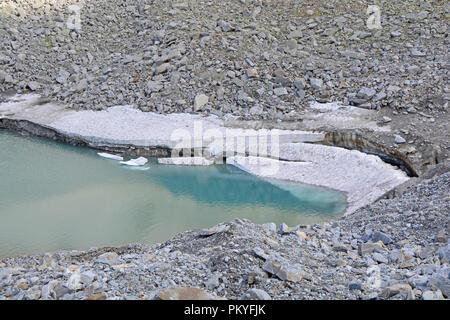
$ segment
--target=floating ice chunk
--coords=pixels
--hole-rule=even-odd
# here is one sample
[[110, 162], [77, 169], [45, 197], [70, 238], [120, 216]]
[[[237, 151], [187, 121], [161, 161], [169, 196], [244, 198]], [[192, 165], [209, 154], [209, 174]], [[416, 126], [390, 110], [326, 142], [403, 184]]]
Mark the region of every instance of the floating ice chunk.
[[148, 166], [123, 166], [128, 170], [145, 171], [149, 170], [151, 168]]
[[128, 161], [121, 161], [120, 163], [125, 165], [134, 166], [141, 166], [145, 165], [148, 161], [147, 159], [143, 157], [140, 157], [136, 159], [132, 159]]
[[103, 157], [108, 159], [122, 161], [123, 159], [123, 157], [111, 154], [105, 153], [96, 153], [101, 157]]

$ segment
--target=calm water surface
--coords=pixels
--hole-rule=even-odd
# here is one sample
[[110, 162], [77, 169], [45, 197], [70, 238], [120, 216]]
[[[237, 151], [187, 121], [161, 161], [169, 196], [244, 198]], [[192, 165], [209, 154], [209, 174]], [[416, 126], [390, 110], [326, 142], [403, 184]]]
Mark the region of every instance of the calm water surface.
[[97, 156], [96, 151], [53, 142], [43, 139], [22, 136], [0, 129], [0, 256], [48, 252], [63, 249], [87, 249], [94, 246], [113, 246], [136, 242], [160, 242], [179, 232], [207, 227], [236, 218], [246, 218], [257, 223], [274, 222], [278, 224], [284, 222], [289, 225], [308, 224], [336, 218], [342, 214], [346, 206], [344, 194], [320, 188], [285, 182], [262, 180], [232, 166], [222, 165], [205, 167], [167, 166], [157, 164], [155, 159], [150, 160], [147, 170], [138, 170], [119, 165], [116, 161], [106, 160]]

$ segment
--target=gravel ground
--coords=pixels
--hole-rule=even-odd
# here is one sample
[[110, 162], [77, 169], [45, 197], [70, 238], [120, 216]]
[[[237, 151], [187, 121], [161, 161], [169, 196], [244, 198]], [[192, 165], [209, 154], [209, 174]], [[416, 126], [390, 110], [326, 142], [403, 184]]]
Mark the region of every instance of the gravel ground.
[[73, 0], [2, 1], [0, 5], [0, 34], [2, 41], [0, 47], [0, 92], [9, 89], [41, 91], [45, 94], [73, 104], [76, 108], [101, 109], [116, 105], [132, 104], [145, 111], [176, 112], [209, 112], [221, 115], [231, 113], [248, 118], [283, 119], [296, 119], [296, 112], [309, 105], [311, 101], [341, 101], [364, 108], [377, 108], [388, 106], [396, 110], [429, 112], [445, 108], [449, 98], [448, 73], [448, 31], [449, 5], [447, 1], [377, 1], [381, 15], [382, 29], [370, 29], [366, 26], [368, 1], [242, 1], [225, 1], [96, 0], [79, 2], [81, 30], [69, 30], [67, 23], [74, 15], [68, 6], [79, 3]]

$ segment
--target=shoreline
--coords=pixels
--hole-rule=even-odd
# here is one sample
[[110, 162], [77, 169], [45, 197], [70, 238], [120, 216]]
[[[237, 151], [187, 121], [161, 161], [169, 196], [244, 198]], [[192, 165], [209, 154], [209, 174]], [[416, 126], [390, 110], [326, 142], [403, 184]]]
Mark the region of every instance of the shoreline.
[[[450, 298], [448, 274], [450, 253], [448, 214], [450, 207], [450, 200], [446, 194], [450, 178], [448, 164], [444, 173], [421, 181], [410, 187], [402, 196], [392, 199], [379, 200], [369, 207], [358, 210], [355, 214], [334, 221], [311, 225], [286, 226], [282, 225], [278, 228], [273, 224], [258, 225], [244, 219], [237, 219], [217, 225], [208, 229], [183, 232], [162, 243], [152, 244], [131, 244], [118, 247], [105, 247], [79, 251], [75, 250], [4, 258], [0, 258], [0, 299], [87, 299], [130, 300], [163, 299], [167, 293], [173, 298], [179, 291], [188, 290], [202, 295], [203, 299], [239, 299], [251, 295], [251, 299], [438, 299]], [[421, 212], [413, 212], [409, 209], [419, 206]], [[430, 200], [423, 196], [434, 190]], [[379, 285], [374, 285], [373, 279], [380, 279]], [[254, 297], [255, 290], [261, 294]], [[287, 275], [283, 270], [290, 270]]]
[[[274, 164], [274, 169], [281, 168], [267, 177], [320, 186], [347, 193], [348, 202], [347, 215], [385, 195], [397, 186], [409, 180], [405, 173], [374, 156], [357, 151], [327, 145], [326, 133], [318, 131], [267, 129], [229, 128], [218, 117], [204, 117], [186, 114], [163, 115], [142, 112], [130, 106], [118, 106], [105, 111], [72, 111], [62, 105], [49, 102], [41, 104], [39, 95], [15, 95], [7, 102], [0, 104], [0, 126], [34, 135], [111, 152], [130, 153], [158, 157], [169, 157], [172, 150], [188, 150], [192, 154], [200, 154], [213, 160], [214, 156], [206, 146], [196, 147], [199, 139], [209, 141], [233, 165], [235, 157], [247, 159], [257, 156], [262, 144], [267, 148], [266, 157], [256, 157], [261, 166], [254, 167], [238, 166], [243, 170], [253, 174], [270, 163]], [[215, 134], [234, 140], [230, 146], [226, 140], [208, 140], [204, 137]], [[252, 145], [250, 139], [265, 136], [266, 142], [256, 141], [257, 149]], [[272, 145], [279, 160], [270, 159], [273, 152]], [[315, 178], [309, 178], [309, 172], [314, 172]], [[238, 150], [241, 137], [244, 142]], [[215, 159], [222, 161], [220, 153]], [[276, 133], [276, 142], [271, 141]], [[301, 174], [291, 174], [300, 170]], [[286, 177], [286, 171], [292, 172]]]

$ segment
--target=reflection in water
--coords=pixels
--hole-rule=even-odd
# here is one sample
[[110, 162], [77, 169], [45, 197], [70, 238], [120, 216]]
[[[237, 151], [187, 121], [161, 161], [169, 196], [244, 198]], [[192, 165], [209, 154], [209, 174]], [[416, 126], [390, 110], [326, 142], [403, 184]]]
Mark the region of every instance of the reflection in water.
[[[191, 197], [196, 201], [211, 204], [246, 205], [255, 205], [264, 206], [307, 213], [312, 212], [323, 214], [338, 213], [342, 211], [344, 196], [339, 193], [309, 186], [283, 182], [269, 182], [247, 173], [231, 165], [203, 167], [200, 173], [198, 167], [171, 167], [167, 166], [151, 172], [148, 177], [156, 181], [176, 195], [186, 195]], [[321, 199], [314, 198], [316, 194], [320, 195]], [[296, 191], [296, 195], [289, 190]]]
[[62, 249], [86, 249], [93, 246], [119, 245], [134, 242], [160, 242], [179, 232], [207, 227], [236, 218], [246, 218], [258, 223], [272, 222], [293, 225], [304, 223], [314, 223], [338, 217], [345, 208], [345, 196], [341, 193], [304, 185], [260, 179], [231, 166], [191, 167], [158, 165], [153, 158], [147, 171], [133, 170], [97, 156], [95, 151], [0, 131], [0, 256], [51, 251]]

